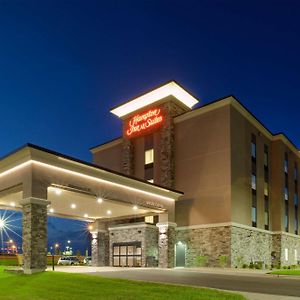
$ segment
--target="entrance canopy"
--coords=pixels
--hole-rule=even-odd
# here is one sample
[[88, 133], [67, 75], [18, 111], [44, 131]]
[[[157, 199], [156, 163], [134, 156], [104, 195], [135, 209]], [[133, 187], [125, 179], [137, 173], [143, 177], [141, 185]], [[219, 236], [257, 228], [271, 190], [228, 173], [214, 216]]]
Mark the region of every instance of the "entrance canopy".
[[174, 217], [174, 203], [183, 193], [172, 190], [114, 172], [40, 147], [32, 144], [27, 145], [0, 160], [0, 208], [5, 209], [21, 210], [25, 199], [31, 198], [48, 201], [48, 215], [92, 221], [99, 219], [115, 219], [127, 217], [142, 216], [164, 213], [168, 213], [170, 217]]

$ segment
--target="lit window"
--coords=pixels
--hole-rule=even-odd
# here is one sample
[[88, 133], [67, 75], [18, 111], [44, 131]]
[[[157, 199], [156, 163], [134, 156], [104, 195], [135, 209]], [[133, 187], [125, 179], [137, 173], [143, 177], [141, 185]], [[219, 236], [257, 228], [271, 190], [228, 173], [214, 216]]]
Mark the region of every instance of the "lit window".
[[285, 261], [288, 261], [288, 250], [289, 249], [285, 248]]
[[150, 164], [154, 162], [154, 149], [148, 149], [150, 150], [146, 150], [145, 153], [145, 162], [146, 166], [148, 164]]
[[267, 182], [265, 182], [264, 185], [264, 195], [267, 196], [269, 195], [269, 186]]
[[145, 223], [149, 223], [153, 224], [154, 222], [154, 216], [146, 216], [145, 219]]

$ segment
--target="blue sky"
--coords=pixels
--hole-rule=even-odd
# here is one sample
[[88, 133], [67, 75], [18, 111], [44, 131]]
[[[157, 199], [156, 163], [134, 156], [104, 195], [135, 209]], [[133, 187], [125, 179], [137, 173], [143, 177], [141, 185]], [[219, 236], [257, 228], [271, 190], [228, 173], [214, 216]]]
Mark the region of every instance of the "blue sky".
[[0, 101], [1, 107], [0, 130], [0, 157], [27, 142], [34, 143], [85, 160], [92, 160], [88, 148], [119, 136], [121, 132], [120, 121], [108, 112], [110, 108], [129, 99], [150, 88], [171, 79], [175, 79], [201, 99], [203, 104], [232, 93], [273, 132], [283, 131], [300, 148], [300, 130], [298, 113], [300, 96], [300, 2], [296, 0], [232, 1], [209, 0], [205, 1], [169, 1], [163, 0], [143, 1], [80, 1], [76, 0], [64, 1], [0, 0]]

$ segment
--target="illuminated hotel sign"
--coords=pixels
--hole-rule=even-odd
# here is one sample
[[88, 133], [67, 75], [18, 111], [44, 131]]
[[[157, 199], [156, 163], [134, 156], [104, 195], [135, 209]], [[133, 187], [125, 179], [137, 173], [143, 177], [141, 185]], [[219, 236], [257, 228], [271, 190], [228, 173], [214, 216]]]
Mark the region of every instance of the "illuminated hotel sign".
[[157, 108], [155, 109], [150, 109], [149, 111], [133, 116], [130, 120], [129, 118], [128, 124], [126, 130], [126, 135], [130, 137], [131, 136], [147, 131], [158, 126], [162, 123], [163, 119], [162, 112], [161, 114], [161, 109]]

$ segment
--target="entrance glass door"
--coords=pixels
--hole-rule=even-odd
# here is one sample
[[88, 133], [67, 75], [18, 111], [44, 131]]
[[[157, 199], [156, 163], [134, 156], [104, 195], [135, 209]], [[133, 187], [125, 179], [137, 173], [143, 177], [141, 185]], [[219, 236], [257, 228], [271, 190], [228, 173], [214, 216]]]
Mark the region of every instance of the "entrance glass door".
[[175, 247], [176, 259], [176, 267], [185, 267], [185, 263], [186, 249], [186, 245], [181, 242], [178, 242]]
[[141, 248], [141, 242], [136, 242], [132, 243], [114, 243], [113, 246], [113, 266], [120, 267], [141, 267], [141, 263], [142, 263], [141, 259], [142, 255]]

